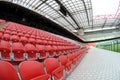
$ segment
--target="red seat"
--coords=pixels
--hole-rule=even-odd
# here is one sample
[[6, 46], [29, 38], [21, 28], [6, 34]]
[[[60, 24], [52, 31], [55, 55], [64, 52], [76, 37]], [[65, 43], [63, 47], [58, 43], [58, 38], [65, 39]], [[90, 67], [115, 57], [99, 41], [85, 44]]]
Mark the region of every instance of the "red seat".
[[71, 53], [67, 54], [69, 61], [73, 62], [71, 63], [74, 64], [76, 67], [76, 60], [74, 60], [74, 53]]
[[10, 34], [12, 32], [9, 30], [4, 31], [5, 34]]
[[20, 32], [21, 33], [18, 33], [19, 38], [20, 37], [25, 35], [24, 34]]
[[34, 38], [35, 38], [35, 34], [34, 36], [33, 34], [29, 37]]
[[14, 68], [13, 65], [12, 65], [9, 63], [4, 61], [0, 61], [0, 80], [19, 80], [18, 75], [17, 77], [17, 73]]
[[3, 37], [4, 40], [9, 41], [10, 39], [10, 34], [4, 34]]
[[36, 39], [36, 43], [39, 44], [43, 45], [42, 40], [38, 39]]
[[24, 60], [24, 55], [23, 55], [25, 51], [24, 50], [24, 45], [23, 47], [22, 43], [16, 42], [12, 44], [12, 52], [14, 53], [14, 57], [15, 61], [22, 60]]
[[36, 59], [36, 49], [34, 45], [33, 44], [27, 43], [25, 46], [25, 50], [28, 54], [29, 59]]
[[44, 68], [43, 70], [42, 64], [38, 63], [40, 62], [34, 61], [23, 61], [25, 62], [21, 62], [18, 68], [19, 71], [21, 76], [22, 80], [48, 80], [50, 77], [50, 75], [44, 73]]
[[47, 45], [48, 45], [48, 42], [46, 40], [42, 40], [42, 44]]
[[53, 75], [51, 76], [55, 79], [53, 80], [62, 80], [64, 78], [63, 71], [64, 70], [64, 66], [60, 66], [57, 59], [53, 58], [48, 58], [44, 60], [44, 64], [47, 72], [48, 74]]
[[69, 60], [72, 61], [73, 61], [73, 55], [74, 54], [70, 53], [68, 54], [67, 55]]
[[36, 45], [36, 49], [38, 53], [41, 53], [39, 54], [40, 58], [46, 58], [45, 47], [44, 45]]
[[29, 40], [25, 37], [21, 37], [20, 40], [23, 44], [24, 46], [28, 41]]
[[28, 38], [31, 36], [28, 34], [23, 35]]
[[66, 55], [61, 55], [60, 57], [59, 55], [59, 60], [61, 64], [62, 65], [63, 65], [68, 73], [70, 73], [72, 70], [71, 66], [72, 62], [70, 61], [68, 61], [68, 59]]
[[45, 49], [46, 54], [49, 53], [49, 56], [46, 57], [53, 57], [54, 55], [52, 46], [48, 45], [47, 46], [46, 44]]
[[12, 41], [14, 42], [18, 42], [19, 41], [19, 37], [16, 35], [12, 35]]
[[54, 55], [57, 56], [61, 55], [59, 54], [59, 50], [57, 46], [52, 46], [53, 50], [55, 53]]
[[34, 38], [30, 38], [29, 37], [28, 42], [35, 45], [36, 42]]
[[0, 48], [2, 59], [10, 59], [10, 45], [8, 41], [3, 41], [3, 39], [0, 43]]
[[74, 52], [73, 55], [73, 63], [75, 66], [76, 68], [77, 64], [77, 59], [78, 61], [77, 56], [76, 54], [78, 53]]
[[17, 31], [13, 31], [12, 34], [13, 35], [17, 35]]

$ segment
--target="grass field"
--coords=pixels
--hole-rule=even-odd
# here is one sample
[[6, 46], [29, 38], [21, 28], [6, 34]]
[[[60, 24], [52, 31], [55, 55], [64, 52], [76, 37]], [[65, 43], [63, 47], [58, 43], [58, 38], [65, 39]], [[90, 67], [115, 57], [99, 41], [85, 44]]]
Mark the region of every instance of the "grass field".
[[100, 48], [113, 51], [118, 52], [120, 52], [120, 44], [116, 44], [108, 46], [103, 46], [97, 48]]

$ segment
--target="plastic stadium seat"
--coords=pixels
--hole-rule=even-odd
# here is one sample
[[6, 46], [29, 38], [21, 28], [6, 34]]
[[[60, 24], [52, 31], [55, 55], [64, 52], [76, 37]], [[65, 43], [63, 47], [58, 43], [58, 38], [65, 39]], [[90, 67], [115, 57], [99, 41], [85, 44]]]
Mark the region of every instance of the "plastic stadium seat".
[[52, 46], [53, 50], [55, 53], [55, 54], [53, 55], [58, 56], [60, 55], [59, 52], [59, 51], [57, 46]]
[[25, 35], [24, 34], [20, 32], [21, 33], [18, 33], [19, 38], [20, 37]]
[[29, 37], [34, 38], [35, 38], [35, 35], [32, 35]]
[[38, 39], [40, 39], [42, 38], [38, 35], [37, 34], [36, 39], [40, 40]]
[[3, 41], [3, 39], [0, 43], [0, 48], [2, 59], [10, 59], [10, 45], [8, 41]]
[[23, 35], [28, 38], [31, 36], [28, 34]]
[[12, 32], [9, 30], [4, 31], [5, 34], [10, 34]]
[[42, 40], [38, 39], [36, 39], [36, 43], [39, 44], [43, 45], [41, 44], [43, 44]]
[[46, 44], [45, 49], [46, 54], [49, 53], [49, 56], [46, 57], [53, 57], [54, 55], [52, 46], [48, 45], [47, 46]]
[[30, 38], [29, 37], [28, 42], [35, 45], [36, 42], [34, 38]]
[[29, 60], [30, 59], [36, 59], [36, 49], [34, 45], [33, 44], [28, 43], [25, 45], [25, 49], [26, 53], [28, 53]]
[[24, 56], [23, 55], [25, 51], [24, 50], [24, 45], [23, 47], [22, 43], [16, 42], [12, 44], [12, 52], [14, 53], [14, 57], [15, 61], [18, 60], [16, 61], [20, 60], [24, 60]]
[[45, 74], [44, 71], [43, 67], [41, 66], [43, 65], [36, 61], [23, 61], [25, 62], [21, 62], [18, 68], [19, 71], [21, 76], [22, 80], [47, 80], [51, 77], [50, 76], [49, 74]]
[[21, 32], [24, 34], [28, 33], [24, 30], [24, 31]]
[[12, 35], [12, 41], [14, 42], [18, 42], [19, 41], [19, 37], [16, 35]]
[[52, 75], [53, 79], [56, 80], [62, 80], [64, 77], [63, 73], [64, 67], [65, 66], [60, 66], [57, 59], [53, 58], [48, 58], [44, 60], [44, 65], [48, 74]]
[[68, 54], [67, 54], [69, 61], [72, 61], [73, 63], [73, 55], [74, 54], [70, 53]]
[[48, 45], [54, 45], [52, 41], [48, 41]]
[[30, 35], [33, 34], [29, 31], [30, 32], [26, 32]]
[[17, 35], [17, 31], [13, 31], [12, 34], [13, 35]]
[[73, 62], [72, 62], [76, 68], [77, 65], [75, 64], [77, 63], [76, 52], [74, 53], [72, 53], [73, 58]]
[[46, 54], [44, 50], [45, 50], [45, 46], [43, 45], [38, 45], [37, 43], [36, 48], [37, 52], [39, 53], [38, 57], [38, 59], [40, 55], [40, 58], [46, 58]]
[[47, 45], [48, 45], [48, 42], [46, 40], [42, 40], [42, 44]]
[[70, 73], [72, 70], [71, 66], [72, 62], [70, 61], [68, 61], [68, 59], [66, 55], [61, 55], [60, 57], [59, 55], [59, 60], [61, 64], [62, 65], [63, 65], [68, 73]]
[[67, 54], [67, 55], [69, 59], [69, 62], [70, 60], [75, 67], [76, 65], [76, 60], [74, 60], [75, 58], [74, 57], [74, 53], [71, 53]]
[[25, 37], [21, 37], [20, 40], [23, 44], [24, 46], [28, 41], [29, 40]]
[[4, 61], [0, 61], [0, 80], [19, 80], [17, 73], [12, 64], [9, 63]]
[[9, 41], [10, 39], [10, 34], [4, 34], [3, 37], [4, 40]]

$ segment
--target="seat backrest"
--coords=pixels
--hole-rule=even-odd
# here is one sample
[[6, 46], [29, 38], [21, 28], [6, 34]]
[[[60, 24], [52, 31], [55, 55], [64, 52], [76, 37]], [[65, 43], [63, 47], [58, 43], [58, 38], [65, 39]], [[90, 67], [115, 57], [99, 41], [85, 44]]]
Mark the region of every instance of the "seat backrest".
[[47, 72], [49, 74], [51, 74], [52, 70], [53, 71], [60, 66], [57, 59], [55, 58], [48, 58], [44, 60], [44, 64]]
[[22, 80], [29, 80], [33, 78], [37, 77], [41, 75], [42, 75], [46, 74], [44, 72], [44, 68], [43, 70], [42, 64], [38, 63], [40, 62], [34, 61], [23, 61], [25, 62], [21, 62], [18, 67], [18, 69], [20, 73]]
[[52, 46], [53, 50], [58, 51], [58, 47], [56, 46]]
[[15, 42], [12, 44], [12, 51], [16, 53], [16, 52], [19, 53], [23, 53], [24, 51], [24, 46], [21, 44], [23, 43]]
[[8, 41], [6, 41], [2, 40], [0, 43], [0, 49], [1, 51], [10, 52], [10, 45]]
[[19, 37], [16, 35], [12, 35], [12, 41], [17, 42], [19, 41]]
[[68, 59], [66, 55], [61, 55], [60, 57], [59, 55], [59, 60], [61, 64], [61, 65], [65, 66], [68, 62]]
[[0, 80], [19, 80], [17, 73], [12, 64], [9, 63], [4, 61], [0, 61]]
[[27, 37], [21, 36], [20, 41], [24, 42], [28, 42], [28, 41]]
[[10, 41], [10, 34], [4, 34], [3, 37], [3, 39], [8, 41], [9, 39]]
[[53, 50], [52, 46], [48, 45], [45, 46], [45, 51], [48, 52]]
[[20, 32], [19, 34], [18, 32], [18, 36], [23, 36], [24, 34]]
[[74, 54], [71, 53], [67, 54], [67, 55], [70, 61], [74, 60], [73, 59], [73, 55]]
[[36, 48], [38, 52], [43, 52], [45, 48], [45, 46], [43, 45], [38, 45], [37, 43]]
[[36, 40], [35, 42], [35, 38], [29, 38], [28, 41], [29, 42], [33, 44], [35, 44]]
[[36, 53], [36, 49], [34, 45], [29, 43], [28, 42], [25, 46], [25, 51], [28, 53]]

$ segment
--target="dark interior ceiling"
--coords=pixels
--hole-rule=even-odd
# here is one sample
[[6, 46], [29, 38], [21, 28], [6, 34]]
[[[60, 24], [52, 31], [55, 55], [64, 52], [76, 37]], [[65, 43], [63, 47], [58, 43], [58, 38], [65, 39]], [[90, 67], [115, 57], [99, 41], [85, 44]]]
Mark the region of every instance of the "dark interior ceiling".
[[81, 42], [85, 42], [79, 38], [72, 33], [68, 31], [59, 25], [45, 17], [26, 8], [20, 6], [9, 2], [1, 1], [0, 2], [0, 12], [1, 10], [0, 14], [0, 18], [3, 19], [8, 20], [6, 21], [11, 21], [26, 25], [34, 27], [40, 29], [54, 33], [60, 35], [70, 38], [74, 40], [80, 41]]

